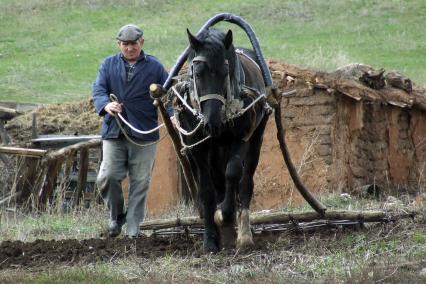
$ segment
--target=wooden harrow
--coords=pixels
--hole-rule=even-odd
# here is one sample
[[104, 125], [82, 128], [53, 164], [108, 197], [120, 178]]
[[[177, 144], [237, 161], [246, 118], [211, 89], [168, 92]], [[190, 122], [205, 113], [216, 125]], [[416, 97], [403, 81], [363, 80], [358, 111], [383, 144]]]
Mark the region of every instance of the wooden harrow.
[[[363, 226], [364, 223], [377, 222], [386, 223], [395, 222], [401, 219], [414, 218], [418, 215], [426, 216], [426, 211], [393, 211], [375, 210], [361, 211], [339, 210], [327, 210], [324, 215], [313, 211], [293, 213], [286, 212], [260, 213], [255, 213], [251, 215], [250, 220], [252, 227], [253, 233], [294, 231], [303, 232], [309, 230], [321, 228], [335, 228], [352, 226]], [[146, 221], [139, 227], [143, 231], [153, 231], [153, 235], [170, 235], [175, 234], [196, 235], [204, 233], [203, 220], [197, 217], [183, 217], [181, 218], [176, 218]]]

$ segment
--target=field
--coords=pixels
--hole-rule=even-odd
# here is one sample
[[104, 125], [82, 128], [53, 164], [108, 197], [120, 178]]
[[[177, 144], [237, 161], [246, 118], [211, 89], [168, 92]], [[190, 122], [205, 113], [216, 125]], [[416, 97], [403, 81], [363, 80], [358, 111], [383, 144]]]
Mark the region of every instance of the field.
[[[426, 18], [426, 2], [420, 0], [396, 1], [352, 0], [348, 1], [326, 0], [303, 1], [275, 0], [262, 1], [128, 0], [117, 1], [109, 0], [0, 0], [0, 101], [27, 102], [45, 104], [86, 101], [91, 97], [91, 87], [102, 59], [116, 51], [115, 34], [120, 26], [132, 22], [144, 28], [146, 41], [145, 51], [159, 58], [170, 69], [187, 44], [186, 27], [195, 33], [210, 17], [221, 12], [237, 13], [250, 23], [258, 36], [265, 58], [330, 72], [349, 63], [364, 63], [374, 67], [400, 71], [421, 86], [426, 86], [426, 37], [422, 25]], [[108, 218], [105, 206], [94, 204], [88, 209], [79, 207], [69, 214], [62, 213], [60, 206], [51, 208], [47, 213], [29, 212], [4, 206], [0, 195], [0, 283], [275, 283], [426, 283], [426, 216], [424, 212], [426, 201], [424, 185], [419, 184], [418, 194], [414, 196], [403, 195], [377, 200], [367, 196], [347, 196], [333, 191], [319, 198], [330, 209], [356, 210], [381, 209], [396, 212], [423, 211], [418, 217], [392, 222], [360, 224], [352, 226], [322, 227], [315, 229], [258, 232], [255, 236], [255, 247], [249, 251], [226, 250], [214, 255], [203, 253], [201, 235], [170, 234], [158, 237], [150, 231], [137, 240], [104, 238]], [[233, 28], [238, 45], [250, 45], [244, 34], [233, 25], [221, 23], [220, 28]], [[182, 205], [176, 210], [161, 217], [181, 217], [195, 214], [192, 208]], [[287, 212], [298, 212], [312, 210], [306, 206], [281, 209]]]
[[[106, 222], [93, 223], [93, 219], [106, 220], [106, 213], [101, 208], [93, 207], [89, 210], [77, 211], [71, 214], [48, 213], [32, 217], [15, 212], [3, 212], [10, 217], [2, 222], [0, 252], [0, 282], [5, 283], [109, 283], [304, 283], [402, 283], [423, 283], [426, 279], [425, 267], [426, 249], [426, 215], [420, 215], [414, 218], [387, 223], [368, 223], [356, 226], [297, 230], [289, 230], [281, 232], [265, 232], [255, 234], [255, 247], [248, 251], [226, 250], [214, 255], [203, 253], [201, 236], [169, 235], [160, 236], [150, 235], [152, 231], [145, 231], [146, 235], [136, 240], [99, 238], [99, 234], [105, 226]], [[403, 197], [395, 204], [379, 202], [372, 199], [350, 198], [346, 196], [324, 196], [321, 201], [329, 208], [351, 210], [393, 207], [394, 212], [419, 209], [411, 200]], [[182, 205], [177, 211], [163, 217], [182, 217], [194, 214], [192, 210]], [[291, 212], [302, 212], [309, 209], [305, 208], [286, 208]]]

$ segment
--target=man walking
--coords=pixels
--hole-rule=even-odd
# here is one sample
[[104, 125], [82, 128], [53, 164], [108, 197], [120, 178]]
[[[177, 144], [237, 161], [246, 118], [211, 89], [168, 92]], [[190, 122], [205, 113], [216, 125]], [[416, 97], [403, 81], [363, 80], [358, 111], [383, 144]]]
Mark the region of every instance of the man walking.
[[[98, 75], [93, 87], [93, 97], [96, 110], [99, 115], [104, 117], [102, 127], [103, 158], [97, 179], [97, 184], [103, 198], [110, 212], [110, 222], [108, 230], [109, 237], [117, 237], [121, 232], [122, 227], [127, 221], [127, 234], [131, 239], [139, 236], [139, 225], [144, 219], [147, 196], [150, 185], [159, 134], [158, 130], [147, 134], [141, 134], [129, 128], [118, 119], [117, 113], [119, 113], [137, 129], [147, 131], [154, 129], [158, 122], [157, 110], [149, 93], [149, 87], [151, 83], [164, 84], [168, 74], [160, 62], [154, 57], [145, 53], [143, 49], [144, 43], [143, 31], [136, 25], [130, 24], [122, 27], [117, 34], [118, 45], [120, 52], [105, 59], [100, 67]], [[121, 182], [127, 175], [129, 180], [129, 190], [127, 212], [124, 207], [124, 199]]]

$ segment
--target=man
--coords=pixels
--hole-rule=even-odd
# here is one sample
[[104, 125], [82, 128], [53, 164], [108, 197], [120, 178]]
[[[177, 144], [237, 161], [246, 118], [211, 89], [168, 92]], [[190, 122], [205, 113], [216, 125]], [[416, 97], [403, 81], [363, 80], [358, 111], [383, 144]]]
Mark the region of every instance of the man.
[[[104, 117], [102, 126], [103, 158], [97, 180], [98, 187], [110, 213], [110, 222], [108, 230], [109, 237], [117, 237], [121, 232], [122, 227], [127, 221], [127, 235], [131, 238], [136, 238], [139, 233], [139, 225], [144, 219], [147, 195], [149, 189], [156, 151], [156, 142], [159, 138], [158, 131], [147, 134], [141, 134], [129, 128], [118, 119], [117, 112], [121, 114], [134, 127], [143, 131], [149, 131], [157, 126], [157, 111], [149, 94], [149, 87], [151, 83], [163, 84], [168, 75], [161, 63], [154, 57], [145, 53], [143, 49], [144, 41], [143, 32], [138, 26], [130, 24], [122, 27], [117, 34], [118, 45], [120, 52], [105, 59], [100, 67], [98, 75], [93, 87], [93, 97], [97, 113]], [[121, 183], [127, 175], [129, 179], [129, 191], [127, 213], [124, 207], [124, 200]], [[117, 98], [117, 102], [110, 98], [110, 94], [114, 94]]]

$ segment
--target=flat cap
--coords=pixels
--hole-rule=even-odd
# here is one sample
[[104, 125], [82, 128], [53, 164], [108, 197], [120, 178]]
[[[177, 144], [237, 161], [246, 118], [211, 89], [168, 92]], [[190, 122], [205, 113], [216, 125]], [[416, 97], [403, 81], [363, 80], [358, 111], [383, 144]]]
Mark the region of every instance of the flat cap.
[[120, 28], [119, 32], [117, 34], [117, 40], [124, 41], [136, 41], [143, 36], [143, 31], [137, 26], [132, 24], [128, 24]]

